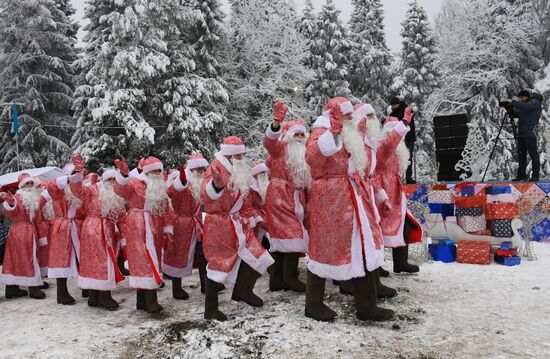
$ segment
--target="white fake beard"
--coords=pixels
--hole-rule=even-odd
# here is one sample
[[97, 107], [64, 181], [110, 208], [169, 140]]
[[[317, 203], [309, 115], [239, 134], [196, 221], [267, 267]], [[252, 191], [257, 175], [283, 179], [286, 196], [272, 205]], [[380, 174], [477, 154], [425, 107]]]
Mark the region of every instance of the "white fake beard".
[[257, 175], [258, 190], [261, 197], [263, 203], [265, 200], [266, 194], [269, 183], [269, 179], [267, 173], [261, 173]]
[[54, 219], [55, 219], [55, 213], [53, 207], [53, 202], [51, 201], [47, 201], [43, 207], [42, 212], [43, 215], [46, 220], [50, 221]]
[[287, 144], [287, 149], [285, 161], [285, 166], [294, 182], [294, 186], [298, 189], [310, 188], [311, 184], [311, 179], [310, 168], [305, 158], [307, 137], [302, 141], [294, 138], [293, 134], [289, 133], [283, 139]]
[[24, 188], [19, 191], [22, 203], [26, 210], [30, 211], [31, 210], [36, 210], [39, 208], [40, 202], [40, 191], [38, 191], [33, 188]]
[[72, 192], [70, 188], [70, 186], [67, 186], [64, 191], [66, 200], [70, 202], [70, 203], [74, 203], [77, 207], [78, 209], [81, 205], [81, 200], [75, 196]]
[[229, 183], [230, 188], [239, 190], [241, 194], [245, 197], [248, 195], [250, 185], [254, 180], [251, 169], [245, 159], [240, 160], [232, 159], [233, 170], [230, 178]]
[[124, 207], [124, 200], [115, 193], [113, 184], [106, 182], [102, 182], [98, 184], [99, 194], [99, 199], [101, 207], [101, 213], [103, 217], [113, 220], [117, 220], [119, 215], [123, 211]]
[[202, 183], [204, 175], [200, 174], [196, 174], [192, 172], [190, 172], [188, 178], [190, 189], [191, 192], [196, 202], [199, 203], [200, 201], [200, 195]]
[[[409, 163], [410, 157], [410, 153], [405, 143], [405, 137], [403, 137], [396, 149], [396, 155], [398, 162], [399, 174], [401, 177], [405, 176]], [[393, 131], [393, 127], [385, 127], [383, 130], [383, 134], [385, 137], [390, 136]]]
[[377, 143], [381, 137], [382, 136], [381, 125], [378, 119], [377, 118], [369, 120], [367, 118], [366, 125], [367, 136], [372, 142]]
[[164, 212], [165, 206], [168, 202], [167, 188], [166, 184], [163, 180], [161, 175], [148, 175], [147, 187], [145, 195], [145, 198], [151, 206], [151, 212], [156, 215], [162, 215]]
[[362, 177], [365, 175], [365, 168], [367, 168], [368, 160], [367, 155], [365, 149], [364, 141], [358, 129], [359, 121], [345, 121], [343, 125], [342, 131], [342, 135], [344, 146], [350, 154], [355, 166], [355, 170], [357, 174]]

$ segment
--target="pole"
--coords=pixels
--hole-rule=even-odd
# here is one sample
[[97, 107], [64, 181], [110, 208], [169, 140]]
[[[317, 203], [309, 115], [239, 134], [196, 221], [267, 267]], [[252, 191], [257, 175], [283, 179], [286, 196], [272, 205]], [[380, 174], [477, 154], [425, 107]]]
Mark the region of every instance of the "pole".
[[481, 182], [484, 182], [486, 175], [493, 157], [502, 131], [505, 124], [506, 118], [508, 116], [506, 113], [502, 119], [500, 128], [494, 143], [493, 148], [490, 155], [484, 174]]
[[15, 136], [16, 140], [16, 148], [17, 164], [17, 168], [19, 172], [21, 170], [20, 165], [19, 153], [18, 134]]

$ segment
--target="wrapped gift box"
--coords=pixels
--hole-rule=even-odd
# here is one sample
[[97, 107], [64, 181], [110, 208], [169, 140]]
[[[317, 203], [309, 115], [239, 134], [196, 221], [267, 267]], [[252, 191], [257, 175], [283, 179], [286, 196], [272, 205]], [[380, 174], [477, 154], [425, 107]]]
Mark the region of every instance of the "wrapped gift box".
[[462, 216], [458, 217], [458, 224], [465, 232], [470, 233], [481, 231], [487, 229], [487, 223], [484, 215], [479, 216]]
[[508, 250], [513, 248], [513, 243], [510, 241], [505, 241], [501, 243], [500, 248], [502, 250]]
[[500, 194], [496, 195], [488, 195], [486, 196], [487, 200], [487, 203], [493, 203], [497, 202], [506, 203], [516, 203], [518, 199], [516, 195], [512, 194]]
[[476, 182], [466, 182], [455, 185], [455, 189], [456, 193], [461, 195], [462, 196], [474, 196], [475, 194], [475, 190]]
[[449, 239], [442, 239], [438, 240], [438, 245], [455, 245], [454, 241]]
[[471, 233], [471, 234], [483, 236], [492, 236], [492, 233], [490, 229], [485, 229], [480, 231], [474, 232]]
[[485, 212], [487, 220], [504, 219], [512, 219], [518, 216], [517, 206], [513, 203], [487, 203]]
[[484, 208], [482, 207], [474, 207], [470, 208], [456, 208], [455, 212], [456, 216], [482, 216], [484, 213]]
[[442, 214], [443, 219], [445, 219], [449, 216], [454, 216], [454, 204], [450, 203], [451, 204], [439, 203], [429, 203], [430, 213], [437, 213]]
[[492, 185], [494, 186], [487, 186], [485, 189], [485, 193], [488, 195], [510, 194], [512, 193], [512, 187], [508, 185], [498, 186]]
[[497, 249], [496, 254], [500, 256], [517, 256], [518, 251], [517, 248], [510, 248], [512, 249], [505, 250], [501, 249]]
[[494, 258], [494, 259], [496, 263], [508, 266], [515, 266], [521, 264], [521, 257], [517, 256], [501, 256], [495, 253]]
[[486, 196], [477, 196], [473, 197], [454, 197], [455, 204], [457, 208], [473, 208], [484, 207], [486, 203]]
[[440, 261], [446, 263], [450, 263], [456, 261], [456, 247], [453, 241], [453, 244], [444, 245], [434, 244], [429, 244], [429, 252], [431, 256], [434, 261]]
[[462, 240], [458, 241], [457, 256], [457, 262], [461, 263], [476, 264], [486, 265], [490, 264], [491, 260], [491, 246], [489, 242], [479, 241], [473, 241]]
[[447, 190], [433, 190], [433, 189], [429, 191], [428, 196], [428, 202], [431, 203], [437, 203], [448, 204], [453, 203], [453, 197], [451, 191]]
[[513, 232], [511, 224], [512, 220], [510, 219], [498, 219], [494, 220], [490, 220], [488, 221], [490, 230], [493, 234], [493, 236], [501, 238], [510, 238], [514, 236], [514, 232]]

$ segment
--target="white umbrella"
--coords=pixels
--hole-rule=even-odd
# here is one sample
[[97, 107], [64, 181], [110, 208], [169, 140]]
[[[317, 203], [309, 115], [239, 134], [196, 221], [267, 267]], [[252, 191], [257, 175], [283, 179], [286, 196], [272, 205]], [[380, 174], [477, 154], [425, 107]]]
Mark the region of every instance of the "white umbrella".
[[51, 180], [64, 175], [62, 169], [55, 167], [45, 167], [39, 168], [28, 169], [16, 172], [5, 174], [0, 177], [0, 187], [8, 185], [15, 184], [18, 182], [18, 178], [21, 173], [28, 173], [32, 177], [38, 177], [42, 180]]

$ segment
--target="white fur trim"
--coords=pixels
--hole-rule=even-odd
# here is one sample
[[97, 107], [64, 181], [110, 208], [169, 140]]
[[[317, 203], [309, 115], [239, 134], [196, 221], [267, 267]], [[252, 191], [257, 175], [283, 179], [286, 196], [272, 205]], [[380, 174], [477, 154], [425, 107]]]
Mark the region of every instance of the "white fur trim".
[[406, 125], [402, 122], [400, 121], [396, 126], [395, 124], [394, 131], [395, 131], [402, 137], [410, 131], [410, 127]]
[[225, 188], [218, 192], [214, 189], [213, 180], [210, 180], [206, 186], [206, 191], [209, 198], [213, 200], [217, 200], [221, 198], [225, 190]]
[[51, 201], [52, 198], [51, 197], [48, 191], [47, 190], [43, 190], [41, 193], [41, 195], [47, 202]]
[[109, 169], [105, 171], [104, 172], [102, 175], [102, 180], [105, 181], [112, 178], [116, 178], [118, 172], [115, 170], [113, 169]]
[[156, 281], [154, 277], [153, 276], [149, 277], [139, 277], [129, 275], [129, 285], [131, 288], [142, 289], [151, 290], [155, 290], [159, 288], [160, 286]]
[[74, 173], [75, 167], [72, 163], [69, 163], [65, 165], [63, 169], [63, 173], [67, 176], [68, 176]]
[[83, 172], [79, 172], [74, 174], [70, 176], [69, 177], [69, 182], [71, 183], [75, 183], [82, 182], [84, 177]]
[[34, 177], [30, 177], [30, 176], [20, 182], [18, 186], [19, 189], [23, 188], [27, 183], [32, 182], [33, 182], [33, 185], [36, 185], [36, 179]]
[[195, 251], [196, 241], [195, 230], [194, 228], [192, 236], [192, 240], [190, 244], [186, 267], [180, 268], [175, 267], [165, 264], [164, 259], [164, 252], [163, 255], [163, 260], [162, 269], [164, 273], [172, 277], [179, 278], [183, 278], [191, 275], [193, 270], [193, 262]]
[[158, 161], [159, 162], [154, 162], [151, 164], [144, 166], [143, 169], [142, 173], [144, 174], [148, 174], [150, 172], [157, 170], [163, 170], [163, 166], [162, 162]]
[[307, 241], [304, 239], [283, 239], [269, 237], [270, 248], [270, 252], [291, 253], [307, 253], [308, 249]]
[[354, 112], [352, 103], [349, 101], [347, 101], [339, 105], [340, 109], [344, 115], [353, 113]]
[[168, 225], [170, 226], [164, 226], [163, 229], [163, 233], [166, 234], [172, 234], [173, 236], [174, 230], [174, 229], [172, 225]]
[[313, 128], [323, 128], [330, 129], [330, 121], [329, 112], [326, 112], [328, 113], [321, 116], [320, 115], [314, 123], [312, 127]]
[[376, 193], [376, 203], [379, 204], [383, 203], [387, 200], [389, 199], [389, 198], [385, 190], [383, 189], [382, 189]]
[[243, 154], [245, 153], [246, 149], [245, 145], [231, 145], [221, 144], [220, 147], [220, 151], [223, 155], [228, 156]]
[[134, 169], [130, 171], [129, 176], [130, 178], [134, 178], [140, 175], [139, 170], [136, 168], [134, 168]]
[[244, 261], [257, 272], [263, 275], [267, 270], [274, 262], [272, 256], [266, 250], [258, 259], [251, 253], [249, 249], [244, 246], [239, 249], [239, 254], [240, 258]]
[[369, 104], [363, 104], [353, 112], [353, 117], [355, 120], [359, 120], [370, 114], [375, 114], [374, 108]]
[[[114, 264], [111, 257], [107, 252], [107, 279], [102, 280], [79, 276], [78, 279], [78, 286], [83, 289], [89, 289], [93, 290], [108, 291], [116, 289], [116, 282]], [[107, 246], [104, 250], [108, 251]]]
[[279, 126], [279, 128], [277, 132], [274, 132], [271, 127], [271, 124], [270, 124], [267, 129], [265, 134], [267, 138], [271, 139], [272, 140], [277, 140], [281, 134], [282, 132], [282, 126]]
[[189, 184], [188, 180], [185, 185], [182, 184], [181, 179], [179, 175], [179, 171], [178, 170], [178, 175], [174, 180], [172, 184], [175, 190], [179, 192], [181, 192], [185, 190], [188, 186]]
[[48, 245], [48, 239], [47, 237], [43, 237], [38, 240], [38, 242], [40, 247], [42, 247]]
[[252, 175], [255, 176], [261, 173], [268, 172], [268, 168], [265, 163], [262, 163], [256, 166], [252, 167], [251, 172], [252, 170]]
[[128, 185], [130, 181], [132, 178], [136, 178], [138, 176], [134, 177], [129, 176], [127, 177], [123, 176], [119, 171], [117, 171], [116, 176], [116, 182], [121, 185], [123, 186]]
[[187, 161], [186, 165], [186, 169], [190, 170], [198, 168], [204, 168], [208, 167], [209, 164], [207, 160], [203, 158], [199, 158], [201, 159], [192, 159]]
[[224, 272], [210, 269], [208, 264], [207, 267], [207, 275], [208, 279], [212, 280], [218, 283], [229, 284], [235, 284], [236, 280], [241, 261], [241, 258], [238, 258], [235, 264], [232, 269], [228, 272]]
[[307, 266], [310, 271], [321, 278], [337, 280], [341, 281], [364, 276], [366, 274], [359, 275], [353, 271], [351, 263], [338, 266], [320, 263], [310, 258]]
[[304, 135], [307, 131], [304, 125], [295, 125], [288, 129], [287, 134], [302, 133], [304, 133]]
[[17, 202], [15, 200], [13, 206], [9, 205], [9, 204], [6, 200], [5, 202], [4, 200], [3, 205], [4, 210], [8, 211], [12, 212], [11, 211], [15, 210], [16, 206], [17, 206]]
[[321, 152], [324, 156], [329, 157], [340, 151], [343, 147], [343, 143], [340, 135], [335, 135], [330, 131], [326, 131], [318, 138], [318, 146]]
[[33, 258], [34, 276], [30, 277], [24, 276], [17, 276], [12, 274], [8, 274], [0, 273], [0, 283], [7, 285], [13, 285], [26, 286], [30, 287], [39, 286], [43, 285], [42, 276], [37, 257], [37, 250], [36, 241], [33, 240]]
[[67, 176], [61, 176], [56, 178], [56, 184], [58, 189], [65, 189], [68, 185], [68, 181], [69, 177]]
[[[401, 223], [396, 235], [389, 235], [383, 234], [384, 242], [385, 247], [390, 248], [402, 247], [406, 245], [403, 234], [406, 212], [406, 198], [403, 192], [402, 194], [401, 213]], [[395, 211], [400, 209], [393, 208], [392, 210]]]

